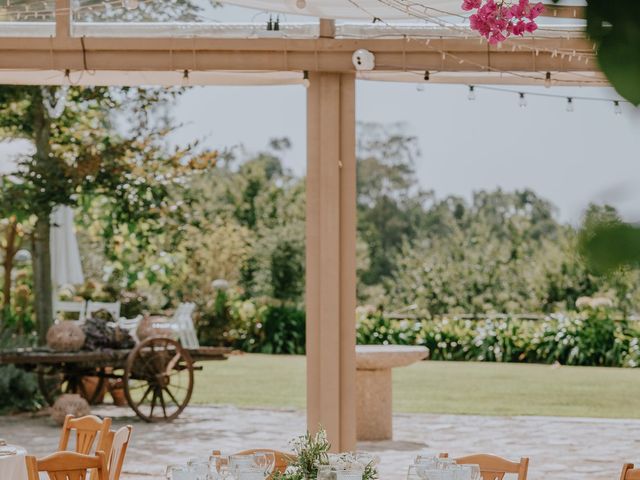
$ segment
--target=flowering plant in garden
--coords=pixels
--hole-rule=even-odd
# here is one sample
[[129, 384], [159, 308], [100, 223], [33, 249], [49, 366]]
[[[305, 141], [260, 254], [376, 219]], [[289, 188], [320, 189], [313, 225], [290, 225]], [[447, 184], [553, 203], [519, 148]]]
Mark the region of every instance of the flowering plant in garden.
[[477, 31], [493, 45], [501, 42], [511, 35], [523, 36], [525, 32], [534, 32], [538, 27], [535, 19], [544, 11], [544, 5], [540, 2], [531, 5], [528, 0], [519, 0], [515, 5], [505, 0], [463, 0], [462, 9], [466, 11], [477, 10], [469, 17], [471, 29]]

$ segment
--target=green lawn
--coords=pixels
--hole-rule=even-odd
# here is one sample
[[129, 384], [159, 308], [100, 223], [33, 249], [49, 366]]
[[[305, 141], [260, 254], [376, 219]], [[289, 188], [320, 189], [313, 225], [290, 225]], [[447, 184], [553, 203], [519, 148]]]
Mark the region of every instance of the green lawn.
[[[394, 371], [394, 412], [448, 413], [492, 415], [532, 415], [640, 418], [640, 370], [611, 368], [573, 367], [554, 368], [544, 365], [446, 362], [432, 362], [426, 361]], [[204, 370], [197, 372], [193, 403], [210, 404], [218, 403], [260, 407], [305, 408], [305, 358], [297, 356], [242, 355], [232, 357], [224, 362], [203, 362]]]

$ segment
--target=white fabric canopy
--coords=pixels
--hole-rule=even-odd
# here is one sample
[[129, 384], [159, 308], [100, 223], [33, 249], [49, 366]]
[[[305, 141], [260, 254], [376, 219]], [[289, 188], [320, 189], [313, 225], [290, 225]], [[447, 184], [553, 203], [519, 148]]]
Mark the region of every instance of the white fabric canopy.
[[74, 228], [73, 210], [67, 206], [56, 206], [51, 216], [51, 233], [50, 238], [51, 260], [52, 279], [55, 286], [71, 284], [80, 284], [84, 282], [79, 249]]
[[[462, 0], [422, 0], [418, 2], [411, 0], [221, 0], [221, 2], [264, 11], [275, 12], [297, 15], [304, 15], [329, 19], [346, 19], [371, 20], [375, 17], [385, 20], [411, 20], [451, 16], [452, 15], [463, 15], [468, 16], [469, 12], [461, 10]], [[586, 4], [585, 0], [565, 0], [560, 4], [582, 6]], [[551, 0], [541, 0], [545, 3], [552, 3]]]
[[[374, 17], [386, 20], [398, 20], [415, 19], [415, 17], [407, 13], [405, 6], [416, 8], [416, 3], [404, 0], [260, 0], [223, 0], [221, 2], [259, 10], [317, 17], [331, 19], [349, 19], [370, 20]], [[461, 8], [462, 0], [424, 0], [419, 4], [427, 7], [426, 12], [429, 16], [438, 17], [452, 14], [457, 15], [465, 13]]]

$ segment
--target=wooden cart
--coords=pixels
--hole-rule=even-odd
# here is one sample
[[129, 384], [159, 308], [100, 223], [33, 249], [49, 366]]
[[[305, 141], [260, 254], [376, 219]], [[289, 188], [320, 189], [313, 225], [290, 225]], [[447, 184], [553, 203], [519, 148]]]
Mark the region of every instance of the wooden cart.
[[[54, 352], [44, 349], [23, 349], [0, 352], [0, 364], [12, 364], [19, 368], [36, 373], [40, 390], [46, 401], [51, 405], [61, 393], [80, 393], [91, 403], [96, 403], [104, 392], [105, 381], [112, 378], [122, 385], [127, 403], [140, 418], [147, 422], [170, 421], [178, 417], [188, 404], [192, 395], [194, 383], [194, 370], [201, 369], [194, 362], [213, 360], [224, 360], [231, 349], [219, 347], [203, 347], [196, 349], [184, 349], [177, 340], [164, 337], [152, 337], [141, 342], [132, 349], [84, 351], [69, 353]], [[87, 389], [87, 378], [98, 383]]]

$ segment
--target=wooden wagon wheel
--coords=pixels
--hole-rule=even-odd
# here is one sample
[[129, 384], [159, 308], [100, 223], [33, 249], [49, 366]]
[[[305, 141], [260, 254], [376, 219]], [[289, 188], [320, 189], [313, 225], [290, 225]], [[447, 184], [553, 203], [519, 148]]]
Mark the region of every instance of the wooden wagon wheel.
[[162, 337], [153, 337], [145, 340], [136, 346], [129, 355], [127, 360], [123, 379], [124, 383], [124, 391], [128, 404], [140, 418], [148, 422], [170, 421], [178, 417], [188, 404], [192, 395], [194, 379], [192, 359], [187, 351], [174, 339]]
[[93, 392], [88, 392], [82, 380], [83, 376], [66, 373], [53, 366], [43, 366], [37, 369], [37, 378], [39, 389], [48, 405], [52, 406], [60, 395], [67, 393], [79, 394], [88, 401], [91, 406], [97, 404], [103, 392], [105, 379], [101, 374], [103, 369], [96, 370], [98, 381]]

